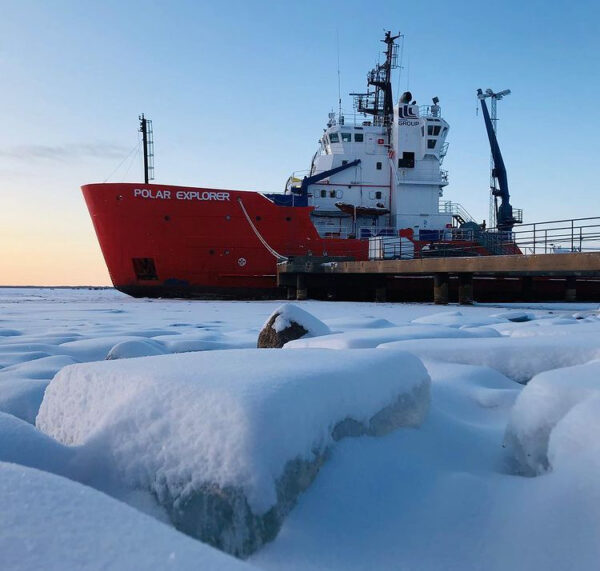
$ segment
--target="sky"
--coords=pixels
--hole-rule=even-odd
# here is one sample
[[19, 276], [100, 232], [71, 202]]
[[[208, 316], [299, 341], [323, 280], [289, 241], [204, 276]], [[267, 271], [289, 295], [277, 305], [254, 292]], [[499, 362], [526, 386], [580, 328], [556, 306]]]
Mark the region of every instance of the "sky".
[[600, 215], [597, 157], [599, 121], [596, 108], [600, 86], [600, 3], [586, 0], [563, 3], [507, 0], [503, 2], [437, 1], [408, 3], [380, 0], [375, 9], [363, 0], [286, 2], [276, 1], [66, 1], [0, 0], [0, 105], [2, 121], [0, 132], [0, 283], [4, 285], [110, 285], [110, 281], [79, 186], [90, 182], [143, 180], [137, 117], [142, 112], [154, 122], [156, 183], [271, 192], [282, 190], [290, 173], [308, 168], [330, 111], [338, 106], [338, 52], [343, 109], [353, 108], [348, 92], [365, 90], [367, 72], [379, 60], [384, 29], [404, 34], [403, 65], [394, 78], [395, 97], [408, 87], [420, 104], [438, 96], [444, 117], [450, 124], [449, 151], [444, 164], [451, 179], [444, 196], [461, 204], [477, 219], [488, 218], [489, 147], [476, 96], [476, 88], [511, 89], [513, 93], [498, 103], [498, 137], [507, 168], [513, 206], [524, 209], [525, 222]]

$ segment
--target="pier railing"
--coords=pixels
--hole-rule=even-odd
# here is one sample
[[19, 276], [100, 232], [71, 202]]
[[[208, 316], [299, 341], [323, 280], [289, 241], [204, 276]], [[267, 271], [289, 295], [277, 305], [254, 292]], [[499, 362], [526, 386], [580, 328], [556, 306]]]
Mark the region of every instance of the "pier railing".
[[577, 252], [600, 251], [600, 217], [588, 217], [584, 218], [558, 220], [519, 225], [512, 233], [515, 241], [524, 254], [559, 253]]

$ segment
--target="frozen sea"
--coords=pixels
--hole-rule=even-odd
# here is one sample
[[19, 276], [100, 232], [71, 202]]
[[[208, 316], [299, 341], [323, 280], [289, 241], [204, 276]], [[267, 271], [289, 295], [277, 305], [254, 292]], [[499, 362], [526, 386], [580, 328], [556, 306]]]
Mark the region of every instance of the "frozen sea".
[[[597, 569], [600, 561], [600, 316], [598, 304], [531, 304], [456, 306], [305, 301], [295, 304], [325, 324], [318, 334], [294, 341], [269, 353], [256, 349], [258, 333], [280, 302], [233, 302], [133, 299], [111, 289], [70, 289], [0, 288], [0, 567], [8, 569], [197, 569], [383, 569], [414, 570]], [[193, 483], [210, 471], [212, 479], [247, 487], [249, 500], [261, 510], [271, 506], [270, 484], [283, 461], [309, 453], [327, 422], [377, 410], [390, 391], [404, 390], [423, 370], [431, 381], [428, 415], [418, 427], [402, 428], [376, 438], [367, 435], [338, 441], [310, 487], [301, 495], [276, 538], [243, 562], [174, 530], [161, 505], [154, 505], [142, 492], [151, 471], [169, 488], [185, 476]], [[277, 400], [260, 394], [236, 399], [235, 391], [248, 379], [256, 393], [277, 391], [283, 377], [291, 388]], [[156, 444], [168, 433], [169, 455]], [[247, 437], [259, 426], [262, 442]], [[310, 399], [301, 390], [306, 382], [311, 382]], [[181, 386], [187, 398], [176, 398]]]

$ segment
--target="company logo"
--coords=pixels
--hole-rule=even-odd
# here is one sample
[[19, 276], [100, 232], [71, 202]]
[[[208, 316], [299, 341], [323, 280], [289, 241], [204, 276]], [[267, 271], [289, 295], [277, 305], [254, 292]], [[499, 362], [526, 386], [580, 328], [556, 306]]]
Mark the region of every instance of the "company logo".
[[418, 118], [417, 113], [416, 115], [414, 106], [407, 104], [403, 104], [405, 105], [400, 105], [398, 110], [400, 119], [414, 119]]

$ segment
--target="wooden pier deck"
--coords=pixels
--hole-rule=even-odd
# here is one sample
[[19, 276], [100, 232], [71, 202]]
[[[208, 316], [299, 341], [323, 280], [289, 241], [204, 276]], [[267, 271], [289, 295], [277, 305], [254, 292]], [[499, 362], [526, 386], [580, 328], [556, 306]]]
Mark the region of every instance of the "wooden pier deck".
[[[472, 303], [483, 284], [498, 281], [508, 279], [519, 280], [521, 297], [535, 301], [535, 297], [532, 293], [534, 279], [541, 292], [539, 284], [561, 281], [564, 289], [562, 299], [569, 301], [576, 301], [578, 285], [585, 284], [586, 298], [600, 302], [600, 252], [580, 253], [432, 258], [404, 260], [387, 260], [353, 261], [341, 258], [311, 257], [296, 258], [278, 265], [278, 286], [287, 288], [288, 299], [305, 299], [313, 293], [335, 298], [337, 293], [347, 294], [352, 289], [362, 292], [361, 298], [385, 301], [396, 287], [399, 278], [428, 278], [433, 281], [433, 299], [435, 303], [446, 304], [449, 300], [449, 286], [451, 279], [458, 283], [458, 302], [464, 304]], [[553, 291], [558, 291], [554, 282]], [[486, 293], [486, 301], [490, 300]]]

